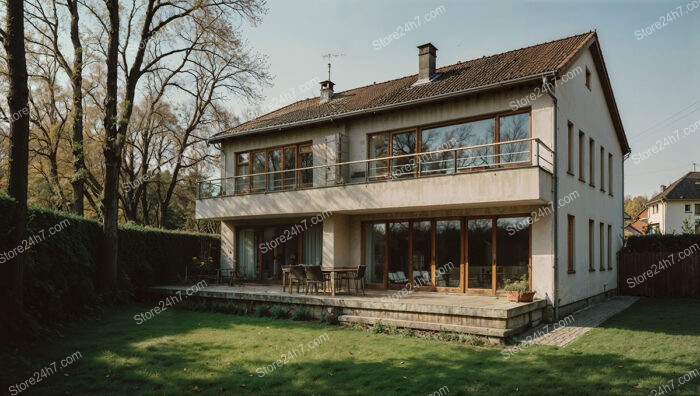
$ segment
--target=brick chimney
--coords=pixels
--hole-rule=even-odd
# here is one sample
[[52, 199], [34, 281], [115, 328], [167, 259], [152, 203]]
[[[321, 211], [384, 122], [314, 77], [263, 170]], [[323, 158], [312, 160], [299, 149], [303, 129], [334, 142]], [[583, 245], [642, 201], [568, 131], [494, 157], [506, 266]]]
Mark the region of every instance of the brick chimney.
[[419, 74], [417, 84], [427, 83], [428, 82], [435, 78], [436, 62], [436, 54], [437, 48], [430, 43], [426, 43], [417, 47], [419, 50]]
[[334, 93], [333, 88], [335, 84], [331, 81], [327, 80], [320, 83], [321, 84], [320, 99], [320, 103], [323, 104], [329, 102], [332, 98]]

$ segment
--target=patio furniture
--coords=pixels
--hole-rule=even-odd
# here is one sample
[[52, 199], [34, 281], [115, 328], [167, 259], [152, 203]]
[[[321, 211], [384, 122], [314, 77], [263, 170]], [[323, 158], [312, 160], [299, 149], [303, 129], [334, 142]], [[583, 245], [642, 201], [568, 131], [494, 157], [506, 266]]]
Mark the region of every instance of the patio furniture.
[[357, 267], [322, 267], [322, 272], [330, 277], [331, 291], [331, 296], [336, 296], [337, 285], [340, 281], [341, 283], [343, 274], [353, 274], [357, 272]]
[[244, 278], [239, 275], [237, 271], [233, 268], [222, 268], [218, 270], [218, 276], [217, 283], [222, 283], [226, 282], [230, 287], [238, 283], [239, 284]]
[[305, 293], [308, 293], [308, 290], [306, 282], [306, 273], [303, 265], [295, 265], [293, 266], [289, 266], [289, 270], [290, 278], [289, 277], [290, 285], [290, 294], [293, 294], [293, 288], [295, 281], [297, 284], [297, 293], [299, 293], [300, 287], [303, 285], [305, 289]]
[[397, 272], [392, 272], [388, 273], [388, 276], [390, 283], [400, 284], [404, 284], [409, 282], [409, 279], [408, 279], [403, 271], [395, 271]]
[[355, 285], [355, 294], [358, 294], [358, 289], [361, 288], [364, 296], [365, 295], [364, 288], [364, 278], [365, 274], [366, 266], [360, 264], [354, 272], [343, 276], [342, 280], [346, 281], [349, 289], [351, 279]]
[[430, 275], [428, 271], [423, 271], [415, 270], [413, 271], [414, 281], [417, 286], [429, 286], [431, 282], [430, 279]]
[[318, 294], [319, 284], [320, 284], [324, 293], [326, 292], [326, 283], [330, 281], [330, 277], [323, 273], [320, 266], [313, 265], [315, 266], [305, 266], [306, 274], [306, 281], [307, 289], [309, 286], [313, 286], [316, 294]]

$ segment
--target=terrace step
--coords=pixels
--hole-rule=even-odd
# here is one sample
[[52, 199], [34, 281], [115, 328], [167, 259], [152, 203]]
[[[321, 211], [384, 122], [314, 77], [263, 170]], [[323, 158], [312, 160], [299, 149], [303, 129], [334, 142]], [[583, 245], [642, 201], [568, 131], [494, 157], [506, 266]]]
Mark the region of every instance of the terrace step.
[[394, 319], [348, 315], [340, 315], [339, 321], [345, 323], [362, 323], [372, 325], [378, 321], [385, 325], [393, 325], [397, 327], [423, 330], [438, 331], [445, 330], [449, 331], [489, 337], [494, 337], [500, 339], [504, 338], [522, 331], [522, 329], [507, 329], [484, 327], [466, 326], [431, 322], [413, 321]]

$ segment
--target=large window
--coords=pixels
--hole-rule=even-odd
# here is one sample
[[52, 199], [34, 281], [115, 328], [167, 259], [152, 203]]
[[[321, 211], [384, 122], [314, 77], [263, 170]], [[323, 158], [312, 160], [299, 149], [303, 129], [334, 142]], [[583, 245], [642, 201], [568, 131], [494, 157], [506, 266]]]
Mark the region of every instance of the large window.
[[499, 117], [499, 127], [498, 142], [507, 142], [499, 145], [500, 155], [500, 164], [521, 163], [530, 161], [530, 141], [520, 141], [518, 140], [528, 139], [530, 134], [530, 117], [529, 113], [521, 113], [521, 114]]
[[530, 247], [529, 243], [530, 237], [530, 224], [527, 217], [516, 217], [512, 218], [500, 218], [496, 220], [497, 227], [496, 232], [496, 283], [497, 289], [502, 289], [508, 281], [515, 281], [527, 276], [529, 268], [530, 252]]
[[[444, 174], [510, 164], [526, 163], [530, 161], [530, 141], [523, 141], [530, 138], [530, 112], [514, 114], [493, 116], [471, 121], [435, 127], [418, 128], [412, 131], [385, 132], [368, 135], [368, 158], [373, 160], [369, 166], [369, 178], [387, 177], [396, 178], [424, 175]], [[383, 158], [419, 153], [422, 155], [395, 159], [389, 165], [389, 160]], [[475, 147], [468, 149], [438, 153], [434, 152], [459, 147]]]
[[289, 190], [301, 187], [307, 187], [313, 185], [313, 170], [298, 171], [297, 168], [304, 168], [313, 166], [313, 155], [311, 143], [257, 150], [249, 152], [241, 152], [236, 154], [236, 172], [235, 193]]
[[426, 219], [369, 223], [363, 225], [364, 263], [367, 267], [366, 282], [377, 286], [404, 287], [406, 280], [413, 280], [414, 286], [419, 287], [445, 288], [486, 292], [502, 289], [508, 282], [524, 278], [529, 281], [531, 248], [530, 223], [528, 217], [489, 217], [474, 219], [470, 218]]

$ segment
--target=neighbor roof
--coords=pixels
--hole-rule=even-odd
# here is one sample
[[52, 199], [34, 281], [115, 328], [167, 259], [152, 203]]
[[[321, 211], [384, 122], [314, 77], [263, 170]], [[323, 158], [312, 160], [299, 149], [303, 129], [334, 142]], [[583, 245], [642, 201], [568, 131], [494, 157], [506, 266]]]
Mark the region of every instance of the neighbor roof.
[[652, 198], [650, 199], [649, 203], [661, 200], [696, 200], [700, 199], [700, 172], [689, 172]]
[[280, 130], [370, 113], [394, 109], [403, 106], [410, 106], [429, 101], [442, 100], [458, 95], [466, 95], [476, 91], [525, 81], [529, 78], [539, 78], [545, 74], [557, 74], [566, 70], [579, 54], [587, 48], [591, 48], [607, 102], [623, 152], [630, 151], [611, 88], [595, 31], [583, 34], [577, 35], [499, 54], [480, 58], [443, 67], [436, 70], [439, 77], [429, 83], [413, 86], [418, 78], [417, 74], [336, 93], [329, 102], [321, 104], [318, 97], [299, 101], [214, 135], [209, 141], [218, 141], [239, 135]]

